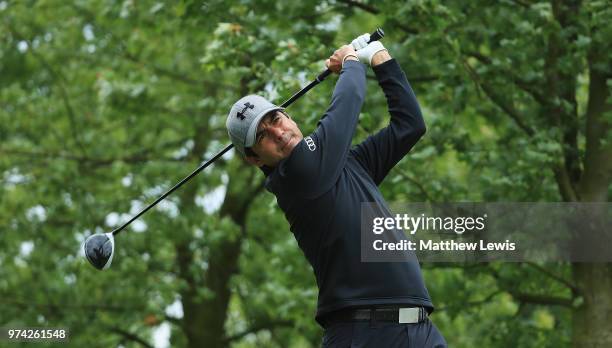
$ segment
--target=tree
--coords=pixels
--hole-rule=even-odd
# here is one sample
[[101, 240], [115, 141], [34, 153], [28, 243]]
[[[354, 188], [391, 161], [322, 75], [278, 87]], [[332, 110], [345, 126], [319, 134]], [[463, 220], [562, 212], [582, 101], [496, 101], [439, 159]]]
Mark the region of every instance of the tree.
[[[74, 346], [152, 346], [152, 330], [163, 323], [171, 325], [171, 346], [206, 347], [298, 347], [319, 345], [322, 332], [312, 319], [317, 299], [314, 278], [272, 196], [263, 190], [261, 174], [234, 156], [225, 156], [118, 236], [116, 258], [110, 270], [99, 273], [86, 264], [76, 248], [88, 234], [110, 230], [227, 145], [224, 120], [231, 104], [246, 93], [262, 93], [280, 103], [321, 70], [323, 61], [336, 47], [380, 25], [387, 33], [384, 43], [405, 70], [421, 101], [429, 133], [389, 176], [382, 188], [387, 201], [609, 201], [612, 154], [610, 131], [610, 10], [604, 1], [566, 2], [507, 1], [492, 5], [486, 2], [364, 2], [339, 0], [320, 3], [259, 1], [155, 2], [0, 2], [3, 34], [0, 40], [0, 170], [3, 179], [0, 191], [0, 326], [68, 326]], [[437, 310], [433, 317], [452, 346], [569, 346], [607, 346], [610, 339], [605, 316], [610, 307], [611, 270], [608, 264], [426, 264], [424, 273]], [[312, 130], [329, 100], [334, 82], [332, 77], [288, 109], [306, 133]], [[362, 113], [356, 141], [388, 122], [384, 96], [370, 77], [367, 101]], [[180, 302], [184, 316], [173, 316], [165, 308]]]

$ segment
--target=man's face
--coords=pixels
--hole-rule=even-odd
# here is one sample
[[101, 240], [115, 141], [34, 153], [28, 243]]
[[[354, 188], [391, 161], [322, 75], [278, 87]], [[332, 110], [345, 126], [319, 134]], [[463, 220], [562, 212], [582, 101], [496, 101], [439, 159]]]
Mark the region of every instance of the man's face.
[[259, 166], [265, 165], [270, 167], [274, 167], [283, 159], [288, 157], [296, 145], [303, 139], [303, 135], [295, 122], [280, 111], [275, 111], [266, 115], [259, 124], [257, 130], [255, 144], [251, 149], [257, 154], [257, 157], [248, 156], [247, 161], [252, 164]]

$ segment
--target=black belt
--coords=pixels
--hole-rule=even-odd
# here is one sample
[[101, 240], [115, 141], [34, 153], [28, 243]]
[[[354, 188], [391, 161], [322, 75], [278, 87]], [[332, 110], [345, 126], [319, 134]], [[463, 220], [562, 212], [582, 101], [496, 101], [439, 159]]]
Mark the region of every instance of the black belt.
[[340, 310], [329, 314], [322, 319], [325, 327], [338, 322], [363, 321], [370, 321], [374, 323], [377, 321], [401, 323], [418, 323], [427, 320], [428, 316], [428, 313], [426, 309], [422, 307], [397, 307], [393, 308], [382, 308], [360, 309], [350, 309]]

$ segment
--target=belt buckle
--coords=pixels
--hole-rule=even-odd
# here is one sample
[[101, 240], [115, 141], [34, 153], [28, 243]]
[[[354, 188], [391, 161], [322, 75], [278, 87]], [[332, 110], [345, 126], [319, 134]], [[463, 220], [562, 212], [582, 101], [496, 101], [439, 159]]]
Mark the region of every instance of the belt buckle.
[[406, 323], [410, 324], [419, 322], [419, 309], [418, 307], [414, 307], [412, 308], [400, 308], [399, 311], [399, 323]]

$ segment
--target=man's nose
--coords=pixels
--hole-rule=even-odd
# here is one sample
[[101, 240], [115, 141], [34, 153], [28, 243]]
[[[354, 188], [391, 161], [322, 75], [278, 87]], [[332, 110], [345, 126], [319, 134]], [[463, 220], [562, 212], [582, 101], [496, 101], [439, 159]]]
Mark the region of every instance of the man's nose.
[[279, 127], [273, 127], [269, 128], [269, 134], [276, 140], [282, 140], [283, 132], [283, 130]]

